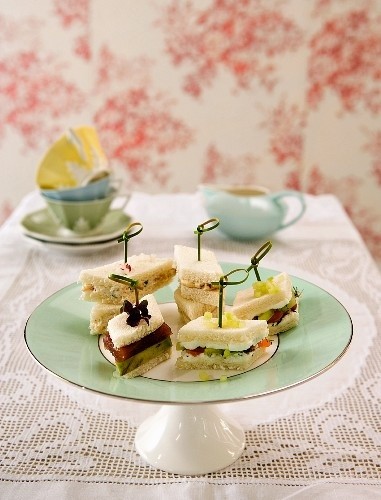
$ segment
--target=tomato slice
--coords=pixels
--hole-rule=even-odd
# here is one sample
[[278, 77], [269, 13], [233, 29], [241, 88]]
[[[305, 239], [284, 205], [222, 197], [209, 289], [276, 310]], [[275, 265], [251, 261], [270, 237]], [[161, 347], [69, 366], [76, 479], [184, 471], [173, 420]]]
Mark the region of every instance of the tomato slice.
[[267, 321], [267, 323], [271, 323], [270, 324], [274, 323], [278, 323], [283, 317], [285, 313], [280, 310], [275, 310], [273, 314]]
[[197, 347], [197, 348], [191, 350], [189, 349], [186, 350], [186, 353], [190, 355], [195, 357], [204, 352], [205, 348], [201, 347]]

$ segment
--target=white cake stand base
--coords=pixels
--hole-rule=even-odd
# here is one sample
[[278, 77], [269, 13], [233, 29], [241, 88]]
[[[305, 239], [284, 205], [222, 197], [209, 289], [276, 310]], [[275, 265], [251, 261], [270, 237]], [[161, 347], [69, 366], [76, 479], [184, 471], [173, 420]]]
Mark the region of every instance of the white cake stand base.
[[162, 406], [158, 412], [144, 421], [138, 428], [135, 440], [135, 445], [138, 452], [149, 464], [164, 471], [185, 475], [200, 475], [216, 471], [231, 465], [239, 458], [245, 448], [245, 439], [243, 429], [238, 425], [230, 421], [213, 405], [170, 405]]

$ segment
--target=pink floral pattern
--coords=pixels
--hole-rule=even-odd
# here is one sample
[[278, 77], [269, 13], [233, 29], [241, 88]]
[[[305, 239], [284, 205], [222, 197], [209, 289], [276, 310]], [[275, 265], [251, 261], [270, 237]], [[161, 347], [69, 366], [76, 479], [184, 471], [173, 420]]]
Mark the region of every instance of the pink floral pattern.
[[[191, 139], [191, 132], [181, 121], [172, 117], [169, 111], [171, 105], [166, 98], [159, 93], [155, 94], [144, 88], [132, 88], [120, 93], [110, 96], [94, 116], [94, 122], [102, 138], [104, 146], [109, 158], [120, 162], [125, 166], [134, 182], [141, 182], [148, 173], [156, 173], [156, 179], [163, 187], [166, 183], [166, 163], [162, 158], [172, 150], [186, 147]], [[155, 156], [159, 160], [153, 160]]]
[[[228, 156], [219, 151], [215, 145], [210, 145], [206, 152], [206, 157], [204, 162], [202, 182], [207, 183], [225, 183], [256, 184], [256, 166], [259, 160], [250, 154], [237, 158]], [[237, 170], [239, 173], [239, 182], [237, 182], [236, 174]]]
[[268, 7], [266, 2], [247, 0], [214, 0], [210, 6], [202, 9], [194, 2], [180, 2], [174, 0], [166, 10], [162, 25], [165, 36], [167, 52], [175, 65], [187, 64], [191, 69], [185, 78], [184, 91], [196, 97], [200, 96], [205, 88], [211, 86], [213, 80], [217, 78], [219, 69], [222, 68], [232, 75], [238, 88], [249, 89], [254, 79], [269, 90], [275, 85], [277, 80], [274, 62], [285, 52], [297, 50], [302, 41], [302, 31], [291, 18], [286, 17], [280, 10]]
[[381, 130], [377, 130], [371, 133], [368, 133], [369, 137], [369, 141], [364, 146], [364, 150], [368, 152], [371, 156], [372, 160], [371, 161], [371, 173], [377, 184], [381, 187]]
[[289, 162], [300, 167], [303, 159], [304, 143], [304, 138], [306, 123], [306, 115], [305, 110], [301, 109], [298, 104], [289, 104], [283, 100], [278, 106], [274, 107], [270, 114], [266, 125], [269, 130], [269, 145], [270, 151], [275, 160], [278, 165], [282, 165]]
[[[381, 215], [380, 211], [381, 171], [381, 3], [376, 0], [313, 0], [307, 3], [296, 0], [167, 0], [135, 4], [131, 1], [115, 0], [115, 9], [107, 9], [98, 0], [76, 0], [44, 2], [38, 11], [26, 0], [12, 0], [12, 9], [0, 8], [0, 149], [6, 165], [28, 164], [32, 167], [48, 145], [69, 126], [87, 123], [95, 125], [110, 161], [122, 169], [128, 188], [154, 190], [194, 190], [199, 182], [261, 183], [274, 189], [291, 188], [315, 194], [332, 192], [339, 198], [375, 256], [381, 260]], [[317, 150], [315, 138], [323, 126], [332, 128], [331, 136], [341, 138], [330, 143], [331, 152]], [[0, 202], [0, 218], [4, 220], [18, 201], [5, 185]], [[353, 153], [353, 161], [348, 162], [347, 143]], [[34, 187], [32, 179], [28, 191]]]
[[79, 27], [80, 33], [75, 35], [73, 46], [74, 54], [88, 61], [91, 57], [90, 36], [89, 28], [90, 22], [90, 0], [66, 0], [63, 2], [59, 0], [54, 0], [54, 9], [64, 28], [68, 30], [74, 27]]
[[[135, 186], [143, 181], [148, 176], [164, 187], [167, 183], [168, 177], [166, 156], [174, 150], [186, 148], [192, 140], [192, 131], [184, 122], [171, 113], [175, 103], [164, 92], [156, 91], [150, 83], [150, 62], [144, 59], [129, 61], [117, 57], [106, 47], [102, 47], [100, 52], [97, 83], [95, 91], [102, 93], [103, 103], [94, 115], [94, 123], [102, 139], [102, 143], [110, 160], [124, 166]], [[113, 89], [114, 79], [126, 79], [126, 84], [122, 90], [117, 91]]]
[[[51, 55], [41, 56], [31, 51], [23, 51], [0, 60], [0, 139], [5, 137], [6, 128], [14, 128], [23, 138], [27, 147], [35, 148], [48, 139], [53, 140], [60, 130], [59, 125], [59, 119], [67, 114], [68, 110], [79, 111], [83, 105], [83, 94], [77, 86], [60, 75], [64, 67], [57, 63]], [[35, 119], [39, 116], [40, 120]]]
[[381, 112], [381, 15], [371, 17], [371, 12], [364, 10], [354, 10], [329, 19], [313, 37], [310, 42], [310, 53], [308, 69], [310, 84], [308, 91], [308, 101], [312, 107], [316, 107], [321, 101], [325, 93], [329, 91], [335, 94], [339, 100], [343, 111], [353, 111], [361, 105], [375, 114]]

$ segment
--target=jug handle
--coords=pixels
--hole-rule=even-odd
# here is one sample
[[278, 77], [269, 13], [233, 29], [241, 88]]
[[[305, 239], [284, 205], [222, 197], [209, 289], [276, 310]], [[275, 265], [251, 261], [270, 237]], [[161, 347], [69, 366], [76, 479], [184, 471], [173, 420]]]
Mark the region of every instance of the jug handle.
[[304, 213], [306, 209], [306, 205], [305, 200], [303, 196], [300, 192], [292, 190], [288, 190], [286, 191], [282, 191], [270, 196], [276, 203], [283, 198], [290, 197], [294, 197], [298, 199], [300, 203], [300, 211], [296, 214], [294, 218], [285, 223], [282, 223], [278, 229], [282, 229], [287, 227], [293, 224], [301, 218]]

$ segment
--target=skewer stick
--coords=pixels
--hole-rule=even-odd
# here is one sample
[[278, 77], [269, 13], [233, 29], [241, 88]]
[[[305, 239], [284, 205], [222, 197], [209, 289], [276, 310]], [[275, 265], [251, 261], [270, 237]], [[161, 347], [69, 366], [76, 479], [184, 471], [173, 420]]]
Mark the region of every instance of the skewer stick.
[[[239, 268], [229, 272], [225, 275], [221, 276], [218, 282], [212, 282], [211, 285], [219, 285], [219, 295], [218, 318], [218, 327], [222, 329], [223, 302], [223, 291], [226, 286], [231, 285], [237, 285], [242, 283], [246, 281], [249, 275], [249, 271], [247, 269]], [[228, 281], [228, 277], [234, 273], [241, 271], [246, 273], [245, 277], [239, 281]]]
[[[204, 232], [209, 231], [214, 229], [218, 226], [220, 222], [218, 218], [212, 218], [197, 226], [197, 230], [193, 232], [198, 235], [198, 261], [202, 260], [201, 259], [201, 236]], [[211, 227], [206, 227], [207, 225], [213, 223], [214, 223]]]
[[267, 241], [266, 243], [261, 246], [251, 259], [251, 265], [247, 268], [247, 272], [251, 272], [249, 271], [254, 268], [254, 271], [256, 275], [257, 280], [261, 282], [261, 279], [258, 270], [258, 265], [261, 259], [269, 252], [272, 247], [272, 243], [271, 241]]
[[[129, 225], [123, 233], [118, 239], [118, 243], [123, 242], [124, 242], [124, 263], [127, 264], [127, 253], [128, 241], [133, 237], [139, 234], [143, 229], [143, 225], [139, 222], [134, 222]], [[131, 232], [132, 228], [138, 226], [139, 228], [138, 230], [132, 233]]]

